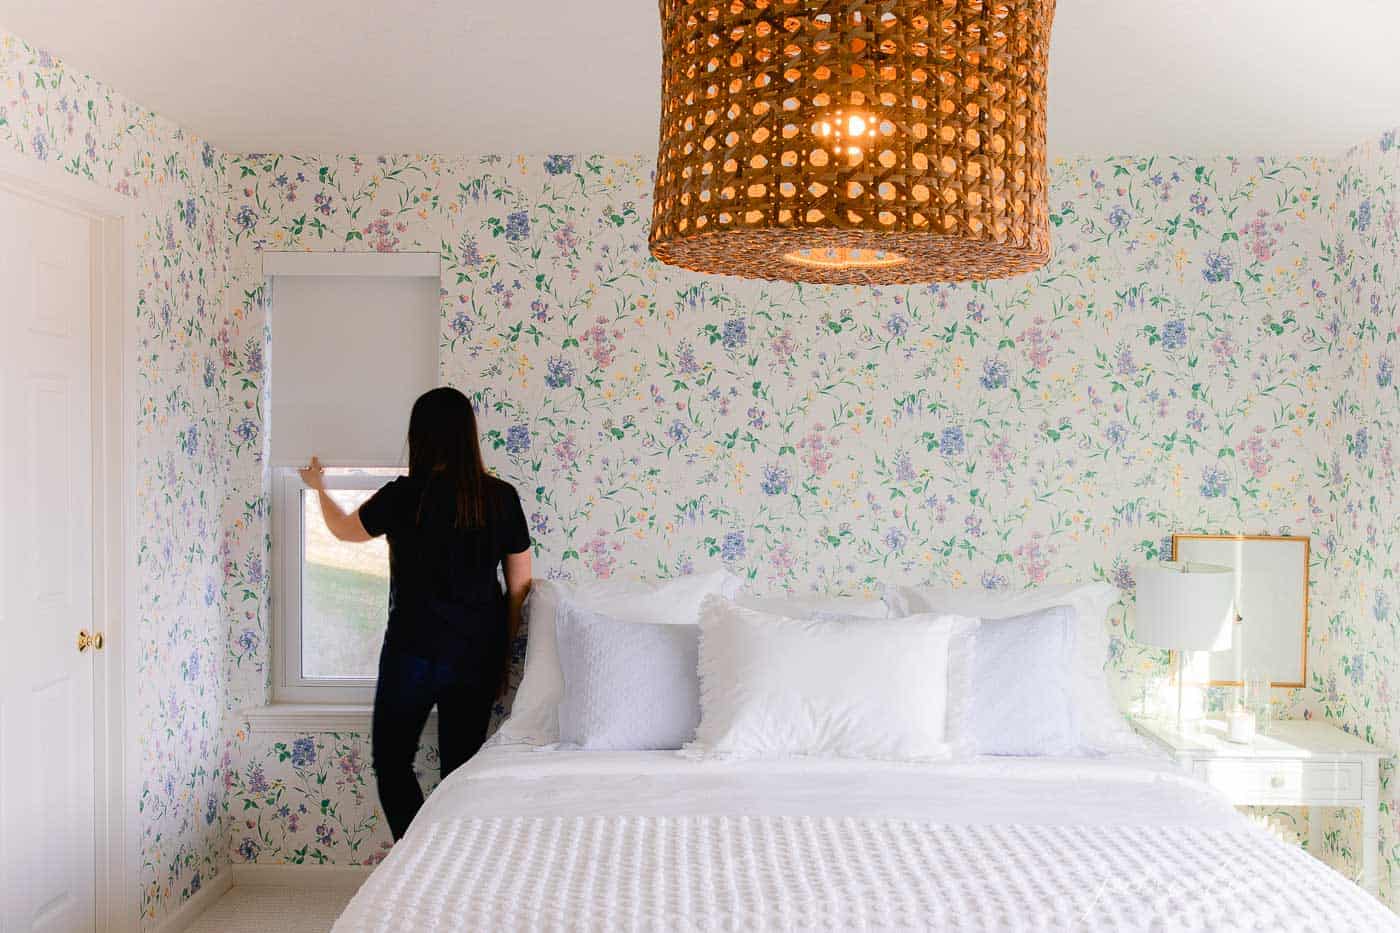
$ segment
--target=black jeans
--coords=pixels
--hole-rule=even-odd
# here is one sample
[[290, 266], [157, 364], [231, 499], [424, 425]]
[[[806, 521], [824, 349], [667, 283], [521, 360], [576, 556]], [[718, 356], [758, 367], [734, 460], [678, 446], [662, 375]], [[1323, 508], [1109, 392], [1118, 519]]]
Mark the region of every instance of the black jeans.
[[413, 768], [421, 734], [434, 704], [439, 710], [439, 752], [443, 778], [477, 752], [484, 741], [501, 678], [502, 659], [493, 650], [450, 661], [428, 659], [394, 649], [386, 644], [381, 653], [372, 720], [372, 763], [378, 787], [379, 798], [395, 842], [403, 836], [425, 800]]

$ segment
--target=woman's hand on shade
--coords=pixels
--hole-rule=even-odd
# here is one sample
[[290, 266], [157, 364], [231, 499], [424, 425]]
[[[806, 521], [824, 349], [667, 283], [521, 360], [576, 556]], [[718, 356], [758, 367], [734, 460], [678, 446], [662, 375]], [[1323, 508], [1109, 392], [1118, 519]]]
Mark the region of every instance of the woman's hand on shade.
[[302, 482], [310, 489], [318, 491], [324, 489], [324, 468], [317, 457], [313, 455], [308, 466], [298, 471]]

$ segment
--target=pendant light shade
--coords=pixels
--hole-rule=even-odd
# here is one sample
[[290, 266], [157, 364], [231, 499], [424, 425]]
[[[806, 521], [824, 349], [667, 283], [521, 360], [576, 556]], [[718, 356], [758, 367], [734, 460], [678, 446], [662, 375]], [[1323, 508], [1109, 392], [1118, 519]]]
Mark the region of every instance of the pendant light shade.
[[661, 125], [650, 248], [664, 262], [701, 272], [793, 281], [860, 284], [911, 283], [1006, 277], [1033, 270], [1047, 262], [1050, 252], [1045, 151], [1046, 70], [1054, 0], [885, 0], [881, 2], [823, 2], [819, 0], [660, 0], [663, 53]]

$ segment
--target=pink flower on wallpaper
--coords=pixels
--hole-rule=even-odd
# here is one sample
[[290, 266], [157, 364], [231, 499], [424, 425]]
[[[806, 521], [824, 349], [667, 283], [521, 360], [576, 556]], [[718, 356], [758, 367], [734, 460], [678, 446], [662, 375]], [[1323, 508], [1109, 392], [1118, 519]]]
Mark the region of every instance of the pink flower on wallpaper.
[[596, 533], [594, 538], [582, 545], [579, 549], [581, 556], [591, 572], [598, 579], [611, 578], [617, 567], [616, 552], [621, 549], [620, 543], [608, 543], [602, 531]]
[[584, 334], [581, 340], [585, 352], [595, 363], [599, 368], [606, 368], [612, 365], [616, 354], [615, 334], [609, 332], [607, 317], [599, 316], [593, 325]]
[[1038, 585], [1045, 582], [1054, 548], [1049, 548], [1049, 554], [1043, 546], [1044, 537], [1042, 532], [1036, 531], [1031, 534], [1026, 542], [1016, 547], [1013, 552], [1027, 580], [1031, 583]]
[[1059, 339], [1059, 332], [1049, 329], [1043, 317], [1038, 316], [1032, 320], [1031, 326], [1021, 332], [1017, 339], [1023, 345], [1022, 349], [1027, 359], [1034, 368], [1041, 369], [1049, 365], [1052, 358], [1054, 345]]
[[1278, 442], [1267, 440], [1264, 428], [1257, 425], [1248, 437], [1236, 445], [1236, 452], [1254, 478], [1261, 479], [1267, 475], [1273, 463], [1274, 457], [1271, 451], [1278, 446]]
[[834, 454], [832, 449], [836, 442], [824, 435], [825, 427], [817, 423], [813, 428], [797, 445], [802, 452], [801, 459], [808, 468], [817, 477], [825, 476], [829, 471]]

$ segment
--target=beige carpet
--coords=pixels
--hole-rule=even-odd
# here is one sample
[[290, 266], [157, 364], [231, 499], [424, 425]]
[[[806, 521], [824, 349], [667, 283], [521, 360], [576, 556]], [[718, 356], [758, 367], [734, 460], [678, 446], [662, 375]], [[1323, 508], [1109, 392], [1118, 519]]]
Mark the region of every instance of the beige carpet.
[[318, 888], [248, 885], [239, 885], [232, 889], [196, 918], [186, 933], [327, 933], [355, 892], [352, 887]]

